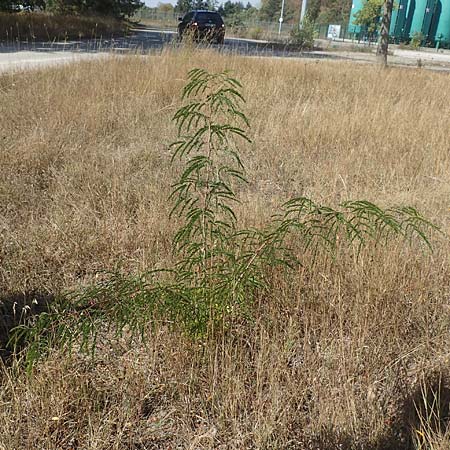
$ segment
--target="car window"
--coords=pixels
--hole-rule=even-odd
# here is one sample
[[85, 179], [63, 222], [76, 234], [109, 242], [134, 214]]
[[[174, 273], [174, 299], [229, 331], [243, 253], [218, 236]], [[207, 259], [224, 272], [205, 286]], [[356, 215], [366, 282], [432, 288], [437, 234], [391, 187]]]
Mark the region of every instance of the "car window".
[[223, 21], [221, 17], [218, 13], [212, 12], [198, 12], [195, 17], [195, 20], [200, 23], [213, 23], [217, 25], [222, 25]]

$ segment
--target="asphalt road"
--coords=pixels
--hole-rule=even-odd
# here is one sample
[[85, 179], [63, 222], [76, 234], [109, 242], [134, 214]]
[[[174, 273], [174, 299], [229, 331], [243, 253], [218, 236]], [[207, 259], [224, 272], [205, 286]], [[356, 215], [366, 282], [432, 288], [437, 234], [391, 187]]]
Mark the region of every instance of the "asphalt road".
[[[180, 45], [177, 41], [176, 32], [142, 28], [133, 30], [131, 36], [112, 39], [95, 39], [60, 42], [26, 42], [0, 43], [0, 72], [26, 69], [43, 66], [65, 63], [77, 60], [95, 58], [111, 54], [143, 53], [158, 52], [167, 47], [175, 47]], [[296, 51], [288, 51], [284, 46], [261, 41], [233, 38], [226, 38], [224, 46], [212, 44], [209, 47], [223, 53], [255, 56], [319, 58], [339, 59], [338, 55], [321, 55], [316, 53], [303, 53]]]
[[[173, 31], [166, 31], [148, 28], [134, 29], [130, 36], [112, 39], [95, 39], [61, 42], [26, 42], [0, 43], [0, 72], [8, 72], [58, 64], [62, 64], [80, 60], [104, 57], [111, 54], [146, 53], [159, 52], [166, 47], [176, 47], [180, 45], [177, 41], [177, 34]], [[226, 38], [224, 46], [213, 44], [209, 47], [225, 54], [234, 54], [265, 57], [286, 57], [357, 61], [363, 63], [375, 63], [375, 53], [348, 51], [344, 48], [338, 50], [304, 52], [292, 51], [283, 45], [248, 39]], [[419, 59], [424, 68], [442, 71], [450, 71], [450, 52], [442, 53], [393, 49], [393, 56], [389, 56], [390, 63], [403, 66], [416, 66]], [[330, 42], [320, 43], [326, 47]]]

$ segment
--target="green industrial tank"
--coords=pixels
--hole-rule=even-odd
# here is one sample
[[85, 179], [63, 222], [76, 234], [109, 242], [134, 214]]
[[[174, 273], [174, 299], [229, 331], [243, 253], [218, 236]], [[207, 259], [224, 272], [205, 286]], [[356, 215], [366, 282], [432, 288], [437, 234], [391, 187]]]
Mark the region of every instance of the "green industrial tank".
[[437, 0], [436, 3], [434, 12], [430, 27], [429, 38], [430, 43], [436, 43], [436, 40], [437, 28], [439, 24], [439, 21], [441, 14], [442, 5], [440, 0]]
[[348, 27], [348, 32], [351, 34], [361, 33], [361, 27], [352, 23], [355, 19], [355, 14], [362, 9], [363, 6], [365, 2], [364, 0], [353, 0]]
[[398, 14], [398, 10], [394, 5], [394, 8], [392, 12], [390, 28], [389, 32], [390, 36], [394, 36], [395, 32], [395, 28], [397, 20]]
[[439, 0], [436, 10], [436, 13], [440, 12], [435, 36], [435, 40], [446, 46], [450, 46], [450, 0]]
[[410, 16], [411, 24], [409, 30], [410, 37], [417, 33], [423, 33], [423, 29], [424, 19], [427, 7], [428, 0], [411, 0], [409, 5], [408, 16]]
[[406, 22], [407, 16], [408, 0], [398, 0], [396, 8], [393, 12], [391, 21], [390, 34], [394, 39], [399, 40], [404, 39], [406, 32]]
[[425, 37], [427, 42], [429, 42], [430, 38], [431, 26], [436, 9], [437, 4], [437, 0], [428, 0], [424, 15], [422, 28], [422, 32]]

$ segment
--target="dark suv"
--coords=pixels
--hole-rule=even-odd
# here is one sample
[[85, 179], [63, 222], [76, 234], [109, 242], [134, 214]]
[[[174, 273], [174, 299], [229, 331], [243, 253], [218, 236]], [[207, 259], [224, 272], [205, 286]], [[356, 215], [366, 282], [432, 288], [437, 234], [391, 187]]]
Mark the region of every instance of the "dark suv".
[[218, 12], [205, 10], [195, 10], [187, 13], [183, 18], [179, 18], [178, 33], [180, 39], [182, 39], [184, 34], [189, 34], [196, 40], [206, 40], [209, 42], [215, 41], [219, 44], [224, 44], [225, 26], [222, 18]]

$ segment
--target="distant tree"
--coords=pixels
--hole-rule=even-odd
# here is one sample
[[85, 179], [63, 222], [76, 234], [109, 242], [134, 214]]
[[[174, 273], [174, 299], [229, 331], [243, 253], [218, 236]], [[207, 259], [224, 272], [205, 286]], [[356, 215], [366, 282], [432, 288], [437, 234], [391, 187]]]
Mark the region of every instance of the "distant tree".
[[209, 2], [206, 0], [193, 0], [192, 5], [193, 3], [193, 9], [209, 9]]
[[233, 2], [229, 0], [227, 0], [225, 3], [218, 8], [219, 13], [225, 17], [228, 17], [233, 15], [237, 15], [241, 13], [245, 10], [245, 8], [242, 2]]
[[191, 0], [177, 0], [177, 2], [175, 6], [175, 11], [180, 14], [184, 14], [185, 13], [192, 9], [193, 9], [193, 1]]
[[364, 27], [367, 31], [369, 35], [373, 35], [379, 28], [380, 24], [380, 19], [383, 3], [384, 5], [384, 0], [365, 0], [363, 6], [355, 15], [353, 23], [360, 26]]
[[46, 8], [47, 10], [56, 14], [78, 14], [87, 12], [86, 9], [87, 5], [83, 4], [82, 0], [46, 0]]
[[157, 8], [158, 12], [165, 13], [172, 13], [174, 10], [174, 6], [170, 3], [160, 3], [162, 2], [158, 3]]
[[351, 0], [311, 0], [314, 8], [314, 3], [319, 3], [319, 11], [316, 21], [322, 23], [340, 23], [348, 21], [350, 13], [352, 2]]
[[177, 3], [174, 9], [178, 13], [183, 14], [191, 10], [200, 9], [207, 9], [212, 10], [216, 9], [217, 4], [217, 0], [177, 0]]
[[117, 17], [131, 16], [139, 9], [143, 6], [143, 2], [139, 0], [87, 0], [86, 3], [88, 11], [98, 13], [104, 15], [109, 15]]
[[13, 5], [12, 1], [8, 0], [0, 0], [0, 11], [5, 12], [9, 12], [13, 10]]
[[32, 10], [38, 9], [45, 10], [46, 8], [46, 1], [44, 0], [27, 0], [21, 3], [25, 6], [30, 6]]
[[224, 17], [227, 26], [234, 27], [240, 27], [244, 26], [246, 21], [250, 20], [258, 14], [258, 10], [249, 3], [245, 6], [242, 2], [238, 1], [235, 2], [228, 0], [218, 8], [218, 12]]
[[46, 9], [57, 14], [95, 14], [120, 18], [127, 16], [131, 16], [145, 4], [139, 0], [46, 0]]
[[260, 10], [260, 16], [262, 20], [269, 21], [276, 21], [280, 17], [281, 5], [281, 0], [262, 0], [262, 4]]
[[[281, 11], [282, 0], [262, 0], [262, 5], [259, 12], [259, 16], [261, 20], [266, 21], [271, 21], [276, 22], [279, 20]], [[290, 22], [294, 21], [298, 22], [299, 18], [299, 0], [285, 0], [283, 19], [284, 19], [284, 22]]]
[[45, 9], [45, 0], [24, 0], [20, 1], [16, 0], [0, 0], [0, 11], [5, 12], [11, 12], [18, 11], [22, 8], [29, 8], [32, 10], [37, 9], [35, 8]]
[[309, 21], [316, 22], [319, 16], [319, 15], [321, 8], [321, 0], [310, 0], [308, 3], [308, 9], [307, 9]]

